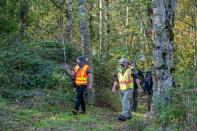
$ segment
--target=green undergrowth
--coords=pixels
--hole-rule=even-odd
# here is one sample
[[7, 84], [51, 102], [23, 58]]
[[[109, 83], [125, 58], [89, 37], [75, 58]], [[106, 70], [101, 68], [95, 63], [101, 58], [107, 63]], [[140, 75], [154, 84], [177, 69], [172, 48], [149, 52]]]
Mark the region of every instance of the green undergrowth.
[[[88, 105], [87, 110], [87, 114], [80, 113], [77, 115], [73, 115], [72, 112], [75, 95], [76, 94], [72, 93], [68, 95], [65, 91], [57, 90], [51, 90], [42, 89], [38, 90], [32, 90], [31, 93], [32, 93], [31, 97], [21, 99], [20, 97], [11, 98], [7, 98], [1, 93], [3, 93], [1, 89], [0, 93], [0, 117], [1, 115], [0, 124], [0, 130], [54, 130], [52, 129], [59, 130], [74, 130], [78, 131], [95, 130], [95, 131], [100, 130], [126, 130], [130, 129], [135, 130], [143, 130], [147, 125], [146, 118], [145, 120], [144, 114], [134, 113], [133, 119], [129, 120], [125, 122], [119, 122], [117, 119], [119, 112], [112, 111], [110, 108], [105, 107], [97, 107]], [[142, 105], [140, 108], [144, 108]]]

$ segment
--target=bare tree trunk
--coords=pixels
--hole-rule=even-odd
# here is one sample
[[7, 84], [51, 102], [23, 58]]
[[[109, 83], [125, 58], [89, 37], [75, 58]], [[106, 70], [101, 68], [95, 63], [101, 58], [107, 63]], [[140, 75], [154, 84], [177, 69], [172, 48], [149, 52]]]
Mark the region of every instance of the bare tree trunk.
[[126, 30], [125, 44], [125, 49], [128, 50], [128, 30], [129, 16], [129, 10], [128, 3], [127, 1], [126, 12], [126, 26], [125, 24], [126, 28], [125, 30]]
[[104, 11], [103, 6], [103, 0], [99, 0], [99, 4], [100, 14], [100, 50], [102, 54], [104, 51], [104, 42], [105, 44], [104, 39], [105, 41], [104, 37], [105, 39], [104, 34], [104, 14], [103, 9]]
[[197, 53], [196, 38], [196, 32], [197, 28], [196, 23], [196, 13], [195, 0], [192, 0], [192, 6], [193, 4], [192, 10], [193, 8], [192, 13], [193, 11], [192, 17], [192, 21], [194, 29], [193, 28], [194, 34], [194, 48], [195, 52], [194, 57], [194, 85], [196, 88], [197, 84], [196, 86], [197, 82]]
[[68, 0], [66, 1], [67, 7], [66, 14], [67, 18], [66, 29], [66, 43], [71, 44], [72, 43], [73, 29], [73, 23], [72, 8], [72, 0]]
[[37, 12], [36, 17], [36, 25], [35, 23], [36, 28], [36, 32], [38, 35], [39, 31], [40, 19], [40, 1], [38, 0], [34, 1], [36, 2], [36, 11], [37, 9], [36, 14]]
[[22, 40], [24, 37], [26, 28], [27, 28], [28, 23], [27, 19], [28, 21], [28, 12], [29, 8], [28, 4], [28, 0], [20, 0], [20, 35]]
[[[154, 42], [153, 57], [155, 71], [154, 92], [154, 102], [160, 105], [164, 106], [169, 104], [169, 99], [168, 92], [169, 90], [172, 86], [172, 74], [174, 70], [174, 65], [173, 61], [174, 53], [174, 46], [173, 48], [174, 42], [174, 36], [173, 31], [175, 15], [176, 1], [177, 0], [153, 0], [153, 14], [152, 18], [153, 30], [153, 38]], [[157, 113], [157, 108], [153, 110]]]
[[107, 45], [107, 50], [111, 49], [110, 48], [110, 26], [109, 19], [110, 15], [109, 11], [108, 7], [109, 9], [109, 4], [110, 4], [109, 0], [105, 0], [106, 5], [105, 8], [105, 12], [106, 18], [105, 19], [106, 23], [105, 21], [106, 25], [107, 30], [106, 28], [107, 32], [107, 41], [106, 39]]
[[89, 9], [89, 17], [90, 15], [89, 19], [89, 23], [90, 35], [90, 41], [93, 42], [93, 38], [95, 37], [95, 33], [93, 29], [93, 13], [92, 12], [94, 4], [94, 1], [90, 0], [89, 3], [90, 8]]
[[148, 19], [148, 23], [149, 27], [148, 30], [147, 34], [148, 32], [148, 37], [151, 37], [152, 35], [152, 27], [153, 29], [152, 25], [153, 27], [152, 22], [152, 17], [151, 19], [153, 12], [153, 10], [151, 0], [148, 0], [147, 11]]
[[[90, 66], [92, 70], [92, 74], [93, 72], [93, 68], [92, 55], [90, 45], [89, 35], [89, 31], [87, 23], [87, 14], [85, 4], [86, 6], [86, 0], [79, 0], [79, 7], [80, 23], [80, 30], [82, 42], [82, 46], [83, 48], [82, 53], [85, 58], [88, 59], [88, 63]], [[89, 102], [93, 104], [94, 102], [94, 95], [95, 97], [94, 87], [92, 91], [93, 92], [88, 92], [88, 94]]]

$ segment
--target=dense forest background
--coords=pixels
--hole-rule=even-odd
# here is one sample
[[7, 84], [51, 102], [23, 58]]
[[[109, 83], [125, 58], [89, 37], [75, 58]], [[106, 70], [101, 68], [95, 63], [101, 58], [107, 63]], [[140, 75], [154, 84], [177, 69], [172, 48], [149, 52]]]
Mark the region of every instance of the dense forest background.
[[[0, 129], [5, 130], [40, 130], [44, 129], [49, 130], [89, 130], [93, 129], [108, 130], [158, 130], [162, 128], [168, 130], [197, 130], [197, 60], [196, 33], [197, 27], [196, 23], [197, 19], [197, 0], [130, 0], [15, 0], [1, 0], [0, 3], [0, 108]], [[176, 82], [177, 86], [169, 88], [167, 94], [169, 97], [168, 104], [153, 103], [153, 112], [146, 113], [146, 95], [142, 94], [140, 98], [141, 103], [139, 113], [136, 113], [134, 119], [124, 124], [116, 121], [114, 117], [120, 110], [119, 98], [118, 94], [111, 95], [111, 90], [116, 69], [117, 61], [122, 57], [127, 57], [131, 61], [135, 61], [139, 69], [143, 71], [154, 71], [153, 67], [160, 58], [155, 53], [157, 38], [154, 38], [154, 31], [159, 36], [154, 19], [154, 12], [157, 8], [155, 6], [157, 2], [176, 4], [175, 8], [169, 7], [174, 14], [174, 18], [170, 24], [170, 29], [173, 33], [173, 71], [171, 74]], [[89, 100], [90, 114], [83, 116], [73, 117], [69, 112], [72, 107], [74, 99], [75, 93], [72, 87], [72, 79], [65, 73], [64, 66], [66, 62], [72, 69], [76, 63], [76, 58], [81, 55], [85, 56], [93, 70], [94, 80], [94, 87], [91, 96], [86, 98]]]

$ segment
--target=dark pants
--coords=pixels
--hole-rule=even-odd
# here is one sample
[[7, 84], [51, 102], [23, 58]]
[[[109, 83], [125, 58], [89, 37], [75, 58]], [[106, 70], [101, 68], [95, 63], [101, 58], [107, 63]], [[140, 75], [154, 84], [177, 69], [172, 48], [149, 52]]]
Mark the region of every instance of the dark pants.
[[147, 105], [148, 107], [148, 111], [151, 111], [152, 98], [152, 94], [148, 94], [148, 101]]
[[136, 88], [134, 88], [133, 95], [133, 111], [136, 112], [137, 112], [138, 98], [138, 89]]
[[78, 86], [76, 87], [77, 95], [77, 101], [75, 105], [75, 110], [79, 111], [79, 107], [81, 106], [83, 112], [87, 111], [86, 110], [84, 98], [84, 94], [86, 87], [87, 86]]
[[145, 82], [144, 87], [146, 88], [144, 88], [146, 93], [148, 97], [148, 104], [147, 102], [148, 111], [151, 111], [151, 107], [152, 101], [153, 92], [152, 88], [153, 84], [151, 77], [149, 80], [148, 78]]

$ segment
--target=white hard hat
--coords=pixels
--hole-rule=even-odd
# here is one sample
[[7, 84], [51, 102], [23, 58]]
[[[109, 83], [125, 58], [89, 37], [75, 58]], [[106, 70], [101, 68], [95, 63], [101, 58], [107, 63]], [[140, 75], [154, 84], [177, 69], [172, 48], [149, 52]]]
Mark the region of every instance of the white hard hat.
[[117, 62], [120, 64], [128, 63], [128, 62], [127, 58], [122, 58]]

